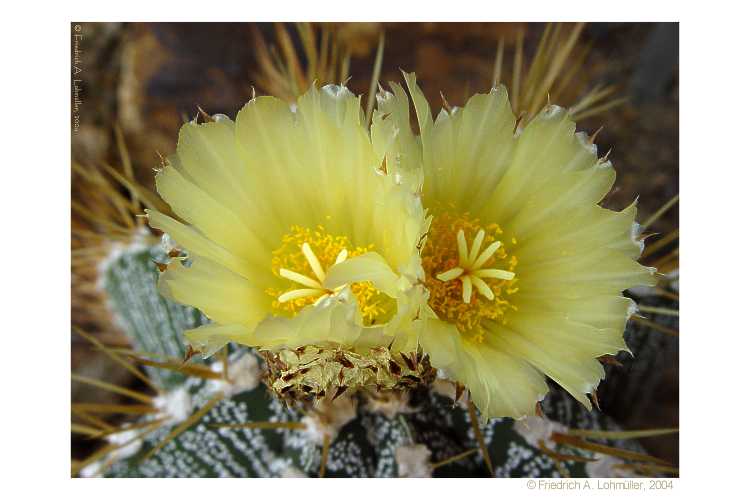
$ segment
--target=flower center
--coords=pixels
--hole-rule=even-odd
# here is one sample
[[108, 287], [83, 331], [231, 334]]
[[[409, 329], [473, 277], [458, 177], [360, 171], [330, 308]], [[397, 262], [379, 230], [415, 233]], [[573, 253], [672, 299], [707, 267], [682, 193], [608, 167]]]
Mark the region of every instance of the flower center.
[[[294, 315], [307, 305], [316, 304], [326, 298], [338, 294], [345, 286], [334, 289], [326, 289], [323, 284], [330, 268], [350, 257], [357, 256], [372, 250], [373, 244], [366, 247], [354, 247], [346, 236], [334, 236], [327, 232], [323, 226], [319, 226], [314, 230], [298, 226], [292, 226], [291, 231], [283, 236], [281, 246], [273, 251], [271, 264], [274, 274], [288, 281], [288, 286], [283, 289], [268, 288], [265, 292], [275, 298], [272, 304], [273, 309], [279, 312]], [[351, 291], [357, 299], [360, 311], [366, 324], [372, 324], [385, 310], [386, 299], [369, 281], [350, 284]]]
[[[488, 321], [504, 321], [507, 308], [516, 309], [508, 300], [509, 296], [518, 291], [517, 280], [514, 271], [518, 258], [509, 254], [505, 244], [500, 238], [503, 232], [497, 224], [482, 226], [477, 219], [472, 219], [469, 214], [455, 215], [448, 211], [434, 217], [422, 251], [422, 262], [426, 277], [426, 285], [430, 292], [429, 305], [442, 320], [454, 323], [462, 333], [469, 333], [475, 341], [482, 342], [485, 332], [484, 323]], [[511, 245], [517, 244], [515, 238], [510, 238]]]

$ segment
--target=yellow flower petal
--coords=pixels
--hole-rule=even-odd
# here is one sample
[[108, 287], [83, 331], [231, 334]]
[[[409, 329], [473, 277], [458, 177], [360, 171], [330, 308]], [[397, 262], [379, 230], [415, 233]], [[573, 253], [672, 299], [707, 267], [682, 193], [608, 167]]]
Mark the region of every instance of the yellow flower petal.
[[501, 334], [492, 336], [492, 340], [488, 342], [493, 346], [502, 346], [503, 351], [507, 352], [515, 358], [525, 360], [556, 382], [587, 408], [591, 410], [591, 403], [586, 395], [594, 390], [598, 383], [604, 376], [604, 369], [596, 358], [571, 357], [571, 350], [555, 350], [561, 345], [546, 338], [544, 342], [539, 343], [537, 338], [532, 336], [532, 340], [528, 338], [528, 332], [510, 331], [504, 328]]
[[369, 252], [362, 255], [350, 258], [332, 267], [325, 278], [324, 287], [331, 290], [347, 284], [368, 281], [373, 283], [376, 288], [393, 297], [399, 293], [399, 277], [390, 267], [383, 257], [376, 253]]
[[[453, 205], [462, 210], [476, 210], [484, 205], [491, 192], [508, 167], [509, 156], [512, 152], [513, 132], [515, 121], [505, 88], [497, 88], [486, 94], [479, 94], [471, 97], [464, 108], [455, 110], [450, 113], [441, 112], [433, 124], [429, 107], [412, 74], [406, 74], [405, 78], [415, 104], [423, 147], [424, 169], [424, 197], [426, 206]], [[476, 177], [482, 177], [482, 184], [475, 181]]]
[[[520, 416], [532, 413], [534, 405], [546, 391], [541, 374], [545, 373], [590, 408], [588, 396], [605, 374], [597, 357], [627, 349], [622, 337], [626, 319], [633, 310], [631, 301], [620, 296], [623, 290], [639, 284], [654, 284], [653, 272], [636, 261], [642, 249], [635, 218], [635, 204], [618, 213], [597, 206], [611, 188], [616, 176], [609, 161], [599, 159], [597, 150], [585, 133], [577, 132], [566, 110], [550, 105], [514, 134], [516, 123], [504, 88], [470, 98], [465, 107], [442, 110], [434, 120], [413, 75], [405, 75], [419, 124], [424, 168], [424, 206], [436, 215], [436, 228], [428, 235], [423, 258], [431, 278], [426, 283], [438, 301], [431, 303], [445, 324], [441, 328], [430, 322], [420, 336], [420, 343], [437, 366], [446, 367], [457, 380], [466, 384], [485, 417]], [[485, 237], [492, 238], [485, 252], [480, 251]], [[446, 245], [455, 237], [456, 249]], [[466, 235], [474, 238], [469, 250]], [[468, 226], [473, 234], [462, 233]], [[498, 315], [485, 314], [496, 309]]]
[[488, 202], [482, 209], [483, 214], [515, 234], [524, 235], [524, 231], [537, 219], [546, 216], [561, 217], [563, 208], [567, 205], [592, 205], [599, 202], [614, 181], [614, 172], [609, 164], [598, 164], [595, 146], [589, 144], [583, 134], [575, 134], [575, 124], [569, 117], [566, 110], [552, 105], [538, 114], [522, 132], [514, 144], [513, 153], [507, 170], [499, 181]]
[[264, 291], [265, 287], [261, 285], [263, 277], [258, 275], [252, 282], [209, 260], [195, 255], [189, 268], [174, 260], [159, 277], [159, 288], [162, 294], [175, 301], [197, 307], [211, 319], [221, 324], [239, 324], [251, 329], [269, 313], [271, 299]]
[[437, 368], [450, 369], [454, 367], [459, 363], [460, 341], [460, 334], [454, 326], [437, 319], [426, 319], [424, 331], [419, 339], [419, 343], [430, 356], [430, 363]]
[[544, 377], [522, 358], [515, 357], [501, 350], [464, 341], [457, 377], [466, 385], [473, 401], [485, 419], [497, 415], [507, 416], [518, 419], [535, 414], [536, 402], [541, 400], [548, 391]]
[[455, 327], [444, 322], [436, 320], [429, 320], [419, 342], [430, 355], [431, 365], [441, 368], [468, 387], [472, 399], [484, 416], [502, 415], [517, 418], [533, 414], [536, 404], [548, 390], [543, 377], [527, 363], [493, 347], [477, 346], [463, 340]]
[[204, 357], [208, 357], [214, 354], [225, 345], [230, 342], [248, 345], [252, 343], [252, 330], [242, 325], [222, 325], [210, 324], [194, 329], [185, 331], [185, 338], [196, 351], [203, 353]]
[[[394, 129], [389, 143], [379, 143], [377, 151], [368, 132], [359, 98], [342, 86], [314, 87], [300, 97], [293, 111], [287, 103], [273, 97], [254, 98], [238, 113], [236, 123], [223, 116], [203, 125], [193, 122], [182, 126], [177, 152], [157, 177], [158, 191], [185, 224], [155, 212], [150, 213], [151, 226], [170, 232], [194, 262], [188, 268], [174, 263], [162, 277], [161, 290], [172, 299], [200, 308], [219, 325], [244, 325], [252, 332], [242, 342], [266, 349], [303, 342], [347, 342], [350, 347], [370, 324], [387, 330], [391, 343], [400, 333], [395, 327], [411, 330], [402, 317], [413, 308], [407, 292], [422, 276], [417, 245], [428, 224], [415, 185], [396, 172], [379, 173], [384, 154], [396, 158]], [[369, 257], [352, 258], [349, 251], [373, 252]], [[386, 325], [389, 319], [398, 317], [398, 323]], [[320, 244], [314, 253], [311, 246], [314, 240]], [[302, 260], [295, 254], [301, 248]]]
[[356, 300], [351, 294], [343, 293], [325, 300], [318, 305], [306, 307], [295, 316], [290, 318], [284, 317], [269, 317], [258, 325], [253, 335], [252, 345], [256, 346], [260, 345], [265, 349], [295, 348], [306, 345], [325, 345], [331, 343], [352, 346], [362, 333], [361, 318], [358, 313]]
[[146, 213], [151, 227], [170, 234], [179, 246], [190, 249], [191, 255], [197, 255], [209, 259], [246, 278], [252, 276], [252, 266], [244, 260], [207, 238], [191, 227], [181, 223], [172, 218], [157, 211], [147, 209]]
[[417, 139], [412, 132], [410, 122], [409, 99], [402, 87], [396, 83], [390, 83], [393, 92], [382, 91], [377, 94], [378, 106], [373, 115], [371, 129], [373, 147], [382, 167], [389, 173], [393, 173], [397, 178], [416, 193], [421, 187], [423, 182], [422, 151]]
[[567, 212], [565, 217], [556, 218], [538, 227], [539, 232], [518, 243], [524, 254], [524, 262], [529, 263], [548, 260], [555, 257], [583, 254], [604, 247], [619, 251], [625, 256], [631, 259], [638, 258], [644, 245], [637, 240], [637, 226], [634, 222], [636, 211], [635, 202], [619, 213], [595, 205], [581, 206]]
[[242, 159], [236, 146], [235, 125], [228, 117], [217, 115], [214, 122], [208, 122], [200, 125], [194, 122], [187, 123], [180, 129], [176, 155], [170, 158], [170, 162], [178, 169], [183, 176], [204, 191], [215, 200], [225, 206], [239, 216], [245, 214], [252, 214], [256, 220], [265, 220], [268, 216], [267, 211], [256, 202], [259, 187], [253, 184], [253, 180]]
[[188, 180], [173, 166], [167, 166], [156, 175], [156, 186], [160, 194], [170, 205], [177, 215], [195, 227], [210, 239], [234, 254], [245, 259], [262, 265], [270, 249], [265, 248], [249, 230], [237, 214], [215, 200], [204, 191]]

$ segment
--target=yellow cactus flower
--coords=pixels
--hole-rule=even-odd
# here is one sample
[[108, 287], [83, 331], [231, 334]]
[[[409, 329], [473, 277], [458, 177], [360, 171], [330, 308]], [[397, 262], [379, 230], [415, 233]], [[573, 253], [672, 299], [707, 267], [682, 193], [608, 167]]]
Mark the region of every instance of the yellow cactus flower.
[[154, 210], [147, 211], [150, 225], [169, 234], [188, 253], [188, 260], [174, 258], [160, 278], [159, 287], [164, 296], [202, 310], [214, 323], [185, 333], [190, 344], [208, 355], [230, 341], [269, 350], [315, 345], [343, 347], [389, 345], [410, 314], [415, 290], [411, 285], [422, 277], [417, 248], [418, 239], [425, 232], [425, 217], [419, 198], [393, 176], [381, 172], [382, 156], [372, 145], [358, 98], [344, 87], [327, 85], [321, 89], [313, 88], [299, 98], [295, 108], [275, 97], [254, 97], [238, 114], [235, 122], [219, 114], [205, 123], [189, 122], [181, 128], [176, 152], [156, 177], [157, 190], [181, 221]]
[[592, 140], [584, 132], [578, 132], [565, 109], [549, 105], [519, 131], [504, 87], [471, 97], [464, 107], [441, 111], [435, 120], [413, 74], [405, 77], [415, 107], [420, 134], [415, 138], [409, 125], [409, 100], [399, 84], [391, 84], [393, 93], [381, 91], [373, 125], [373, 138], [380, 138], [389, 165], [415, 188], [423, 184], [423, 204], [433, 218], [427, 238], [420, 243], [425, 286], [429, 292], [429, 316], [419, 339], [433, 366], [444, 369], [452, 378], [465, 385], [485, 418], [510, 416], [518, 419], [534, 413], [536, 404], [548, 391], [545, 374], [590, 409], [589, 397], [605, 374], [597, 357], [627, 349], [623, 339], [624, 325], [635, 306], [621, 291], [635, 285], [653, 284], [653, 271], [635, 262], [643, 248], [635, 219], [635, 203], [618, 213], [598, 206], [616, 178], [611, 163], [598, 155]]

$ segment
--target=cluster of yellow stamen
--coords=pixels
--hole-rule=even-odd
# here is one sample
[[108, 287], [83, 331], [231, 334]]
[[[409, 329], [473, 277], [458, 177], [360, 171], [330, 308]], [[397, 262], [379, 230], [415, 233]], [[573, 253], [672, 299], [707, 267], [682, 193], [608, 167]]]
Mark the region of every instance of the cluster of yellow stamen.
[[[422, 262], [426, 277], [426, 285], [430, 292], [429, 305], [441, 319], [454, 323], [461, 332], [472, 336], [475, 341], [482, 342], [485, 332], [484, 323], [488, 321], [505, 321], [505, 314], [508, 308], [516, 309], [507, 298], [519, 289], [514, 271], [518, 259], [511, 254], [500, 237], [504, 231], [496, 224], [481, 225], [478, 219], [473, 219], [467, 214], [456, 215], [449, 212], [443, 212], [433, 218], [422, 252]], [[516, 245], [516, 238], [510, 238], [510, 245]], [[469, 248], [468, 241], [472, 242]]]
[[[271, 267], [276, 275], [290, 282], [289, 287], [282, 289], [269, 288], [265, 292], [275, 298], [271, 306], [278, 311], [294, 315], [307, 305], [316, 304], [326, 298], [339, 293], [344, 286], [331, 291], [323, 286], [328, 269], [348, 258], [363, 254], [373, 249], [372, 245], [364, 247], [354, 247], [346, 236], [334, 236], [328, 233], [323, 226], [318, 226], [315, 230], [294, 225], [290, 232], [283, 236], [281, 246], [273, 252]], [[369, 282], [350, 283], [351, 291], [357, 299], [360, 311], [366, 324], [373, 324], [378, 316], [385, 312], [384, 305], [385, 297]]]

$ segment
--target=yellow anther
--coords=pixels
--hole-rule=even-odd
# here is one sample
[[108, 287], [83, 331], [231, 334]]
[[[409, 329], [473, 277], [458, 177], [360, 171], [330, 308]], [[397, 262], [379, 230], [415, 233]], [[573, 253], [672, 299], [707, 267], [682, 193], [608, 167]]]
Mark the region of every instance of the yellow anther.
[[476, 287], [479, 293], [491, 301], [495, 299], [495, 294], [482, 278], [511, 279], [515, 276], [513, 272], [499, 269], [483, 269], [482, 266], [487, 263], [502, 245], [501, 241], [494, 241], [480, 254], [481, 247], [486, 236], [486, 232], [483, 228], [477, 231], [472, 244], [470, 252], [466, 255], [467, 244], [464, 229], [457, 231], [457, 247], [459, 266], [450, 269], [435, 276], [438, 280], [445, 282], [456, 279], [460, 279], [462, 286], [462, 301], [468, 305], [471, 301], [473, 287]]
[[[517, 264], [516, 256], [509, 255], [499, 238], [503, 230], [496, 224], [482, 226], [477, 219], [472, 219], [467, 214], [457, 215], [447, 212], [434, 216], [422, 253], [422, 263], [427, 277], [426, 284], [430, 292], [429, 305], [441, 319], [454, 323], [460, 331], [465, 332], [477, 341], [481, 341], [485, 335], [482, 323], [488, 321], [503, 321], [505, 310], [514, 307], [507, 298], [518, 290], [518, 282], [514, 270]], [[472, 236], [470, 249], [468, 243], [467, 236]], [[481, 250], [486, 241], [487, 247]]]
[[[354, 247], [345, 236], [331, 236], [321, 225], [313, 230], [293, 225], [291, 232], [282, 237], [282, 244], [273, 254], [271, 266], [274, 273], [290, 282], [288, 287], [284, 289], [271, 288], [265, 291], [274, 298], [272, 307], [279, 312], [294, 314], [307, 305], [316, 305], [324, 299], [340, 292], [345, 286], [332, 290], [327, 289], [323, 286], [328, 270], [333, 266], [351, 257], [357, 256], [372, 250], [372, 245], [365, 247]], [[384, 311], [381, 294], [370, 282], [350, 283], [351, 290], [357, 300], [363, 319], [372, 324]]]

